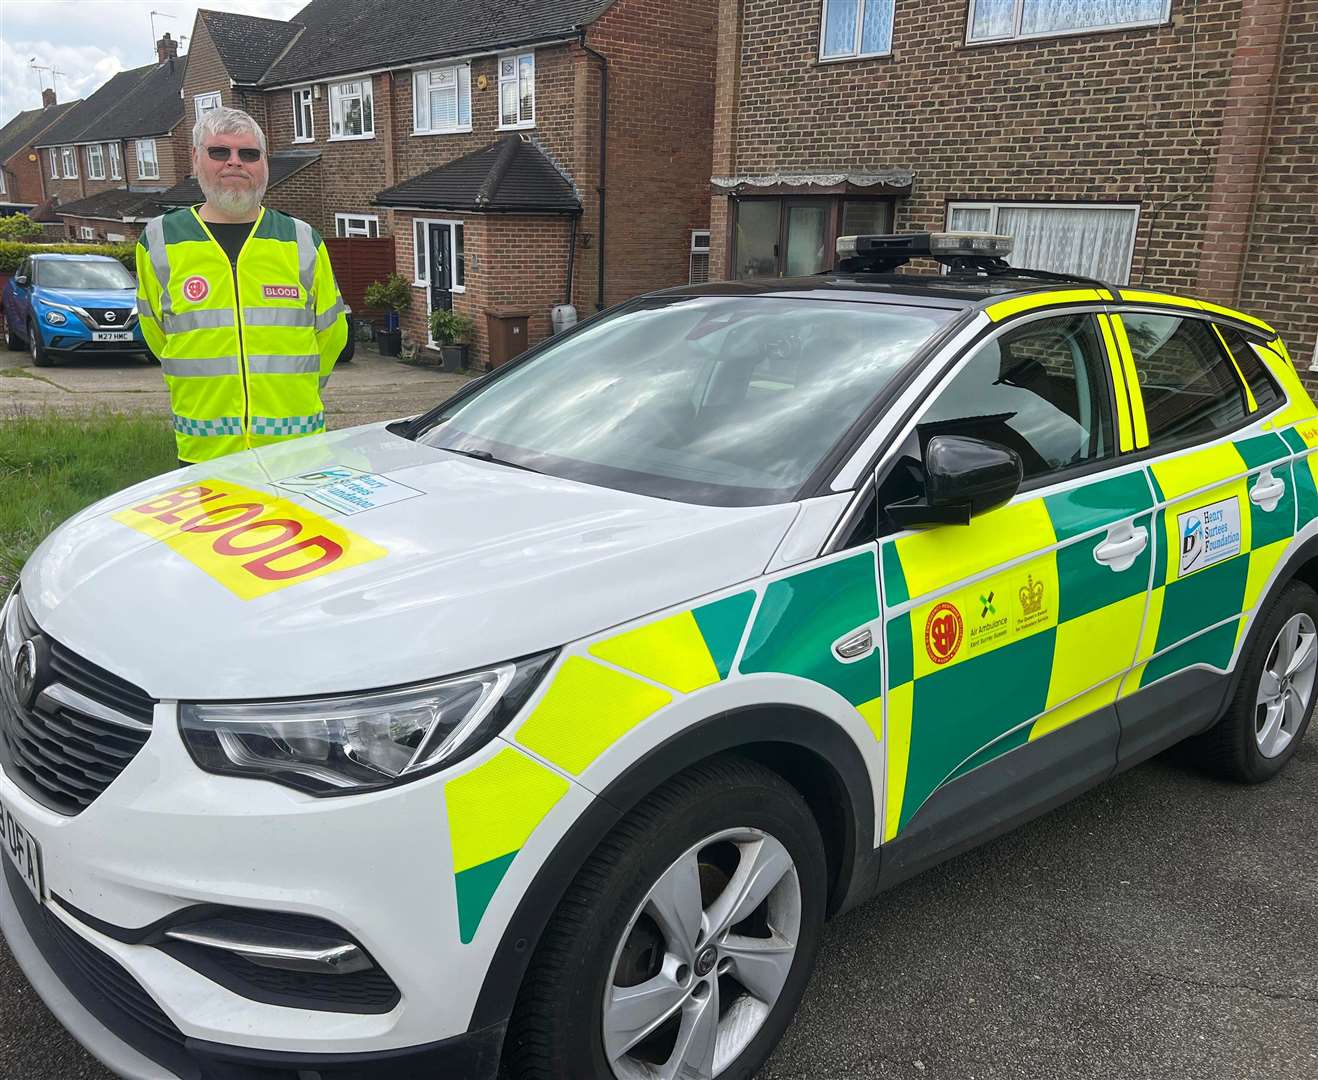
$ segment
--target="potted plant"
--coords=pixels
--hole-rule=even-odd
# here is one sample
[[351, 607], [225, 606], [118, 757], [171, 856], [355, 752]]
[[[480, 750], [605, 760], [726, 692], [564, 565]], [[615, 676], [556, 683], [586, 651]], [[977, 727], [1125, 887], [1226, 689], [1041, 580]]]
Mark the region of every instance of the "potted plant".
[[400, 316], [411, 304], [411, 287], [402, 275], [395, 273], [382, 282], [378, 281], [368, 285], [364, 296], [367, 307], [383, 308], [388, 311], [386, 329], [378, 335], [381, 352], [388, 356], [399, 356], [401, 345]]
[[430, 329], [432, 338], [439, 344], [442, 357], [440, 368], [446, 372], [459, 372], [467, 367], [470, 340], [474, 332], [474, 323], [469, 317], [450, 310], [436, 310], [431, 314]]

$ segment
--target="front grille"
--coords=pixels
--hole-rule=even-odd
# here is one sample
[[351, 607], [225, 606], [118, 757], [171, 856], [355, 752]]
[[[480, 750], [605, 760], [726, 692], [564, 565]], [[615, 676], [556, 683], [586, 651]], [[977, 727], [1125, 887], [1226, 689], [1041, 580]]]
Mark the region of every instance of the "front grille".
[[[102, 307], [85, 307], [84, 309], [98, 325], [102, 329], [121, 329], [130, 327], [137, 321], [133, 316], [132, 309], [119, 307], [110, 308]], [[107, 318], [113, 312], [113, 318]]]
[[[43, 805], [65, 815], [75, 815], [91, 804], [128, 765], [147, 741], [155, 703], [143, 690], [97, 666], [41, 632], [18, 596], [5, 647], [0, 650], [0, 760], [10, 778]], [[39, 634], [49, 643], [50, 684], [67, 688], [92, 703], [146, 727], [133, 727], [39, 695], [31, 708], [21, 706], [15, 693], [13, 655], [14, 645]]]

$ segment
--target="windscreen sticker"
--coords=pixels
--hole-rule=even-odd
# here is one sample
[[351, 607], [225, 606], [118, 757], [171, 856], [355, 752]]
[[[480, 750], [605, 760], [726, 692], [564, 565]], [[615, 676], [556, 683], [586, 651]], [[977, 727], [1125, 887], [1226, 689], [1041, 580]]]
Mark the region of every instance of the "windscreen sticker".
[[1242, 542], [1239, 501], [1237, 496], [1178, 514], [1178, 533], [1180, 540], [1180, 576], [1208, 567], [1240, 553]]
[[290, 501], [224, 481], [210, 479], [174, 490], [114, 514], [112, 519], [163, 542], [225, 588], [244, 600], [257, 598], [299, 582], [369, 562], [387, 555], [383, 548]]
[[276, 486], [305, 495], [342, 514], [353, 514], [406, 500], [425, 493], [379, 475], [341, 466], [332, 466], [326, 468], [296, 475], [276, 482]]

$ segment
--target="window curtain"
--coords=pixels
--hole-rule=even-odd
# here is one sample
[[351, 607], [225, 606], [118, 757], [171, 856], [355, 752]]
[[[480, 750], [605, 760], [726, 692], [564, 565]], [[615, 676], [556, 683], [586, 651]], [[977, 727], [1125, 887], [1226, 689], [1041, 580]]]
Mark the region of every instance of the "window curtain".
[[974, 0], [971, 19], [970, 40], [979, 40], [1009, 36], [1015, 32], [1015, 12], [1016, 0]]
[[[890, 51], [893, 25], [894, 0], [851, 0], [825, 0], [823, 56], [827, 58], [856, 55], [858, 45], [860, 54], [886, 53]], [[857, 44], [857, 21], [863, 14], [863, 22]]]
[[986, 232], [991, 231], [992, 208], [953, 208], [949, 218], [949, 231], [963, 231]]
[[1159, 21], [1165, 16], [1166, 0], [1023, 0], [1021, 33], [1028, 34]]
[[1094, 277], [1120, 285], [1128, 283], [1130, 255], [1136, 222], [1135, 210], [1089, 207], [1016, 207], [1005, 205], [998, 210], [995, 232], [1011, 235], [1015, 242], [1008, 260], [1011, 265]]

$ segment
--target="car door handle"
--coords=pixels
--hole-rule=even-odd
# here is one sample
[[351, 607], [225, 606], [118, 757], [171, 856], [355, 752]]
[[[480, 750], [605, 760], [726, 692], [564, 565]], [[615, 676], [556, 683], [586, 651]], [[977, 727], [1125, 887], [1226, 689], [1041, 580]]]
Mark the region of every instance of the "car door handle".
[[1148, 530], [1143, 526], [1132, 528], [1127, 522], [1110, 528], [1104, 541], [1094, 549], [1094, 557], [1097, 562], [1108, 567], [1115, 572], [1124, 571], [1130, 567], [1148, 545]]
[[1256, 483], [1250, 491], [1249, 500], [1266, 512], [1274, 510], [1284, 495], [1286, 489], [1284, 480], [1273, 475], [1270, 467], [1263, 470], [1259, 475]]

